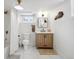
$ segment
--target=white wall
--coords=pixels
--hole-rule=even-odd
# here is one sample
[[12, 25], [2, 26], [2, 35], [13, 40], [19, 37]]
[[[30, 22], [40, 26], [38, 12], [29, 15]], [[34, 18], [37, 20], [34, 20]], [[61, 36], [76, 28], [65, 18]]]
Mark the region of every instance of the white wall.
[[13, 54], [18, 48], [18, 23], [16, 11], [12, 9], [11, 12], [11, 32], [10, 45], [10, 54]]
[[[10, 18], [11, 18], [10, 14], [10, 10], [9, 9], [7, 14], [4, 14], [4, 39], [7, 39], [8, 44], [10, 40], [10, 22], [11, 24], [10, 20], [11, 22]], [[8, 34], [6, 36], [6, 32], [8, 29]]]
[[22, 34], [27, 33], [31, 33], [32, 32], [31, 28], [32, 30], [31, 25], [32, 24], [26, 23], [19, 23], [19, 33]]
[[[10, 38], [11, 34], [10, 36], [11, 30], [10, 32], [11, 24], [11, 13], [9, 9], [7, 14], [4, 14], [4, 49], [5, 47], [4, 52], [4, 58], [7, 59], [9, 54], [10, 54]], [[8, 31], [8, 34], [6, 36], [6, 31]], [[5, 40], [6, 39], [8, 40]]]
[[53, 22], [55, 31], [54, 36], [54, 49], [56, 49], [61, 56], [63, 56], [64, 59], [74, 59], [74, 19], [75, 18], [71, 17], [71, 8], [70, 10], [71, 6], [70, 8], [70, 3], [71, 2], [67, 1], [66, 2], [62, 4], [56, 8], [54, 9], [52, 13], [53, 13], [53, 21], [54, 19], [54, 18], [58, 11], [61, 10], [64, 12], [64, 16], [56, 21]]
[[74, 16], [74, 0], [71, 0], [71, 16]]

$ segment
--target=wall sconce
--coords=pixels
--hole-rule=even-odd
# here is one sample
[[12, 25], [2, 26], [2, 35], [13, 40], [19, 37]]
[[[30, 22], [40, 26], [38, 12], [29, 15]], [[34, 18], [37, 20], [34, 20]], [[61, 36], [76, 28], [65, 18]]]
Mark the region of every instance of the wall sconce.
[[47, 17], [48, 16], [48, 12], [46, 11], [41, 12], [43, 11], [39, 11], [38, 16], [41, 17]]

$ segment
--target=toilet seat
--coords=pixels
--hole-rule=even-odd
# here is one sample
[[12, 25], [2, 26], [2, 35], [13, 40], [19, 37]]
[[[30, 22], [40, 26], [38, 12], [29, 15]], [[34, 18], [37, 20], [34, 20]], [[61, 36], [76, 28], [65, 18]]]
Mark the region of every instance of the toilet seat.
[[23, 44], [26, 45], [30, 44], [29, 43], [29, 40], [23, 40]]

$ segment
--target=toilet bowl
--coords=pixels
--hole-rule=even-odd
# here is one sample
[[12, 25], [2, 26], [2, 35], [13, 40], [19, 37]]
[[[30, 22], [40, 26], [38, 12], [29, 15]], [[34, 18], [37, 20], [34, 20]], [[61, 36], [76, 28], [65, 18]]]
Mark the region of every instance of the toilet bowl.
[[23, 40], [24, 50], [28, 49], [29, 45], [29, 40]]
[[27, 34], [24, 34], [24, 40], [22, 42], [24, 46], [24, 50], [28, 49], [29, 45], [30, 34], [29, 33], [25, 33]]

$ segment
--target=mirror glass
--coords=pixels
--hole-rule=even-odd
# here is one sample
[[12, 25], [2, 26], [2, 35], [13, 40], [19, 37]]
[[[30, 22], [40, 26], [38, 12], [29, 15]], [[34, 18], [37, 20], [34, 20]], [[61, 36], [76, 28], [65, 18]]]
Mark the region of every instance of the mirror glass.
[[40, 18], [38, 18], [38, 27], [43, 28], [47, 28], [48, 24], [48, 18], [44, 17]]

